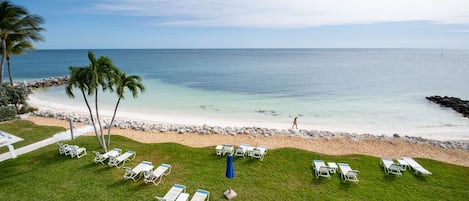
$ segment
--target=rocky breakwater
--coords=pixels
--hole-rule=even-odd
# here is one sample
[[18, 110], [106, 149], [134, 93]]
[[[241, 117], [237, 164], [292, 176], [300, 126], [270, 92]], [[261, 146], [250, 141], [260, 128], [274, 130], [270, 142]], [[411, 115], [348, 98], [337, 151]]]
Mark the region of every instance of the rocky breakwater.
[[[203, 135], [212, 134], [230, 135], [234, 136], [239, 135], [248, 135], [254, 137], [260, 136], [269, 137], [279, 135], [294, 137], [299, 137], [317, 139], [323, 139], [330, 140], [334, 138], [348, 138], [354, 141], [365, 140], [378, 140], [387, 141], [391, 143], [395, 140], [401, 140], [413, 144], [427, 144], [446, 149], [456, 149], [469, 150], [469, 142], [461, 141], [443, 141], [428, 139], [420, 137], [408, 136], [400, 136], [398, 133], [391, 136], [384, 135], [360, 134], [341, 132], [337, 132], [296, 129], [276, 129], [256, 127], [224, 127], [204, 125], [200, 126], [194, 125], [186, 125], [163, 123], [155, 123], [127, 120], [117, 120], [113, 123], [113, 127], [124, 129], [131, 129], [139, 131], [147, 131], [156, 133], [163, 132], [171, 132], [180, 134], [195, 133]], [[76, 122], [83, 122], [91, 124], [90, 118], [86, 115], [74, 113], [55, 112], [47, 110], [34, 112], [33, 115], [50, 118], [65, 120], [71, 119]], [[107, 119], [102, 122], [105, 128], [109, 127], [110, 120]]]
[[426, 99], [445, 107], [449, 107], [458, 112], [462, 114], [464, 117], [469, 118], [469, 101], [460, 99], [460, 98], [444, 96], [445, 97], [437, 96], [429, 96], [431, 97], [426, 97]]
[[27, 81], [19, 82], [15, 82], [14, 85], [23, 86], [34, 89], [40, 88], [44, 88], [49, 87], [63, 85], [67, 83], [69, 79], [69, 76], [65, 76], [63, 77], [54, 77], [46, 78], [38, 80]]

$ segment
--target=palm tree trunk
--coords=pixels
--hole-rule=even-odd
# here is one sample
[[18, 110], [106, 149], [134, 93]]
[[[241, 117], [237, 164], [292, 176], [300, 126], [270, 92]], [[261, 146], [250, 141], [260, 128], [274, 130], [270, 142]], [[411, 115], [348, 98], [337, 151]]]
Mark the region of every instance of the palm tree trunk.
[[116, 104], [112, 118], [109, 125], [108, 132], [108, 139], [107, 144], [109, 147], [111, 136], [110, 138], [111, 134], [110, 136], [112, 126], [115, 118], [118, 107], [120, 103], [121, 98], [119, 98]]
[[8, 71], [10, 83], [11, 86], [13, 86], [12, 76], [10, 62], [10, 57], [7, 53], [6, 61], [7, 60]]
[[85, 91], [81, 91], [86, 104], [89, 111], [92, 123], [95, 133], [97, 139], [100, 144], [100, 146], [104, 148], [103, 143], [101, 139], [98, 134], [98, 133], [94, 120], [93, 114], [91, 108], [84, 92]]
[[2, 56], [0, 64], [0, 85], [2, 84], [4, 71], [4, 63], [6, 56], [6, 39], [3, 39], [1, 40], [2, 44]]
[[103, 132], [102, 125], [100, 119], [98, 107], [98, 88], [96, 88], [95, 95], [95, 105], [96, 115], [100, 131], [100, 135], [102, 139], [101, 139], [103, 143], [104, 146], [103, 147], [105, 152], [107, 152], [107, 148], [105, 138]]

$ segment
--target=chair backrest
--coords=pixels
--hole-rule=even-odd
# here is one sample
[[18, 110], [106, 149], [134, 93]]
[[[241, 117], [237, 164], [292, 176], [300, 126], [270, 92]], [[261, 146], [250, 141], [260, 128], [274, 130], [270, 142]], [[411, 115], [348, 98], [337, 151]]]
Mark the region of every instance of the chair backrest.
[[169, 170], [170, 167], [171, 169], [171, 165], [166, 164], [162, 164], [156, 168], [153, 172], [154, 176], [159, 177], [163, 175], [164, 173], [165, 175], [165, 172]]
[[163, 198], [164, 198], [164, 200], [172, 201], [176, 200], [177, 197], [183, 192], [185, 192], [186, 187], [183, 185], [178, 184], [174, 184], [171, 188], [166, 194]]
[[125, 153], [121, 155], [116, 158], [117, 161], [121, 162], [129, 158], [136, 153], [132, 151], [129, 151], [125, 152]]
[[122, 150], [118, 148], [115, 148], [103, 154], [103, 157], [107, 157], [106, 158], [110, 156], [116, 156], [122, 152]]
[[403, 160], [409, 164], [409, 166], [410, 166], [415, 169], [416, 168], [423, 167], [412, 158], [410, 157], [402, 157]]
[[152, 162], [147, 161], [143, 161], [134, 168], [131, 170], [135, 173], [139, 173], [145, 171], [150, 171], [153, 167]]
[[342, 173], [342, 174], [346, 174], [350, 171], [352, 170], [349, 164], [343, 163], [338, 163], [338, 166], [340, 170]]
[[392, 159], [386, 158], [382, 157], [384, 158], [381, 158], [382, 164], [383, 162], [384, 167], [389, 168], [394, 164], [394, 161]]
[[313, 160], [314, 166], [316, 170], [318, 170], [322, 167], [326, 167], [327, 169], [327, 167], [324, 161], [322, 160]]
[[208, 191], [200, 189], [197, 189], [195, 193], [190, 201], [204, 201], [208, 198], [210, 193]]

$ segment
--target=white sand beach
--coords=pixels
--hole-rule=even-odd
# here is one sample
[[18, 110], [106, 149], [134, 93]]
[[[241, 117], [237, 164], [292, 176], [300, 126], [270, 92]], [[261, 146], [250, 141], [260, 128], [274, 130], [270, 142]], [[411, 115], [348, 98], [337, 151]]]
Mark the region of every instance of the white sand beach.
[[[121, 135], [142, 143], [159, 143], [172, 142], [194, 147], [208, 147], [227, 143], [237, 145], [237, 144], [246, 143], [253, 145], [263, 145], [267, 146], [271, 149], [289, 147], [331, 155], [357, 154], [361, 154], [379, 157], [398, 158], [404, 156], [427, 158], [445, 162], [469, 167], [469, 151], [454, 149], [445, 149], [436, 147], [431, 145], [413, 144], [397, 139], [392, 141], [376, 140], [359, 140], [357, 141], [346, 138], [320, 139], [310, 139], [298, 137], [278, 136], [267, 137], [261, 136], [236, 135], [236, 136], [216, 134], [206, 135], [202, 135], [194, 133], [179, 134], [171, 132], [162, 133], [158, 132], [136, 131], [131, 129], [121, 129], [115, 128], [111, 132], [116, 135]], [[59, 126], [66, 128], [69, 126], [68, 121], [32, 116], [26, 119], [40, 125]], [[94, 135], [93, 132], [88, 135]]]

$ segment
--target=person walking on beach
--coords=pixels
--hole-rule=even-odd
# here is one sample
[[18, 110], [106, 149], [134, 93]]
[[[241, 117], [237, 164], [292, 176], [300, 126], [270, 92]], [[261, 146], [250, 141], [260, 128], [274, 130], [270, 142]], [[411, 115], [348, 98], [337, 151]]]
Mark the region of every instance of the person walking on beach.
[[298, 129], [297, 120], [298, 117], [296, 116], [293, 121], [292, 128], [293, 129], [294, 128]]

